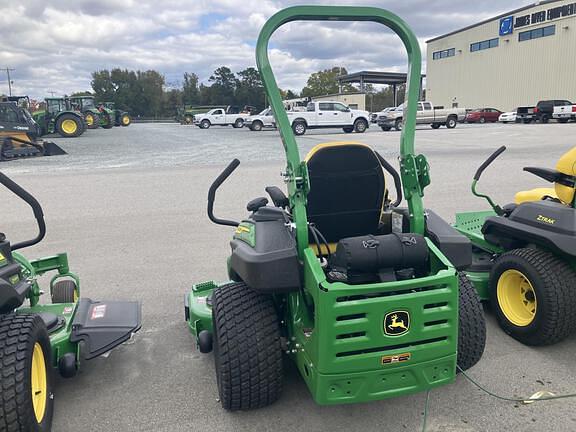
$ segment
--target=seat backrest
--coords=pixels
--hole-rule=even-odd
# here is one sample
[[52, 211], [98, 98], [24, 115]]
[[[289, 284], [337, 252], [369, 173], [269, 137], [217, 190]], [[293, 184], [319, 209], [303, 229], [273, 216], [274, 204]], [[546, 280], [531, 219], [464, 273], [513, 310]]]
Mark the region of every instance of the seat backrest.
[[367, 145], [355, 142], [336, 142], [316, 145], [305, 158], [309, 174], [310, 188], [307, 199], [308, 222], [314, 223], [329, 243], [343, 238], [377, 233], [386, 193], [384, 173], [380, 162], [374, 151]]
[[[576, 147], [574, 147], [564, 154], [559, 160], [556, 166], [556, 170], [568, 176], [576, 177]], [[574, 199], [575, 188], [558, 183], [555, 183], [555, 191], [559, 199], [566, 204], [571, 205]]]

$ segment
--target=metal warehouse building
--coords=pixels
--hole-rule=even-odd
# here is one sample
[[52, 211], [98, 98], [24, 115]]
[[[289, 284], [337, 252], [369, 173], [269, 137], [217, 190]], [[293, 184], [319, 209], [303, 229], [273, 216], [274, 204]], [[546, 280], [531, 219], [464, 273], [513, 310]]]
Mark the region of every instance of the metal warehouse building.
[[535, 105], [538, 100], [551, 99], [566, 99], [576, 102], [576, 2], [564, 0], [549, 0], [536, 3], [427, 41], [427, 74], [426, 99], [432, 101], [435, 105], [454, 106], [469, 108], [489, 107], [507, 111], [523, 105]]

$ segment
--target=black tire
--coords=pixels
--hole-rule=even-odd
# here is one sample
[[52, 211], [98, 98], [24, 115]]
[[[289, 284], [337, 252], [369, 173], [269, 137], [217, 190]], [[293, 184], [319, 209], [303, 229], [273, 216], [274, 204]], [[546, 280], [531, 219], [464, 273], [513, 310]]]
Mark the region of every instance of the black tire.
[[[55, 128], [56, 132], [65, 138], [79, 137], [84, 131], [85, 127], [82, 117], [71, 114], [65, 113], [60, 115], [56, 121]], [[74, 128], [67, 126], [74, 124]]]
[[549, 115], [547, 114], [542, 114], [540, 117], [540, 122], [544, 124], [548, 123], [550, 119]]
[[448, 129], [452, 129], [456, 127], [457, 123], [457, 119], [453, 116], [449, 116], [447, 120], [445, 124], [445, 125]]
[[397, 131], [401, 131], [403, 126], [402, 119], [398, 118], [400, 119], [396, 119], [394, 126], [394, 127]]
[[52, 288], [51, 297], [52, 303], [56, 304], [67, 303], [74, 303], [77, 299], [78, 295], [77, 288], [75, 281], [69, 279], [61, 280], [56, 282]]
[[[38, 315], [24, 314], [7, 314], [0, 317], [0, 365], [2, 369], [0, 375], [0, 432], [46, 432], [51, 430], [54, 405], [53, 390], [53, 379], [51, 363], [51, 348], [48, 333], [44, 322]], [[32, 371], [33, 359], [36, 345], [40, 348], [44, 359], [44, 366], [46, 385], [42, 393], [37, 392], [33, 395], [32, 384]], [[33, 400], [33, 396], [41, 398], [45, 405], [44, 413], [41, 418], [37, 419]], [[38, 358], [40, 366], [42, 360]]]
[[252, 123], [251, 128], [252, 131], [261, 131], [263, 128], [263, 124], [262, 122], [257, 120]]
[[183, 124], [184, 124], [188, 125], [193, 124], [193, 116], [191, 115], [185, 115], [183, 120]]
[[212, 313], [214, 328], [214, 353], [219, 395], [223, 408], [231, 411], [257, 409], [271, 404], [278, 399], [282, 390], [283, 376], [282, 352], [278, 317], [271, 296], [262, 295], [252, 290], [243, 283], [230, 283], [214, 290], [212, 301]]
[[463, 370], [467, 370], [476, 364], [481, 358], [485, 349], [486, 337], [486, 325], [482, 305], [479, 297], [474, 287], [465, 274], [459, 272], [458, 276], [459, 282], [459, 322], [458, 345], [457, 364]]
[[241, 118], [237, 118], [239, 119], [236, 119], [233, 125], [234, 128], [243, 128], [244, 124], [244, 120]]
[[562, 118], [558, 119], [559, 124], [560, 123], [564, 123], [563, 124], [568, 122], [571, 119], [565, 118]]
[[357, 133], [363, 133], [367, 130], [368, 126], [368, 122], [366, 120], [362, 119], [357, 119], [354, 123], [354, 131]]
[[[576, 329], [576, 274], [566, 262], [548, 252], [536, 249], [523, 248], [510, 251], [501, 255], [495, 262], [490, 275], [490, 300], [500, 325], [505, 332], [524, 344], [533, 346], [548, 345], [558, 342], [573, 333]], [[498, 285], [504, 273], [509, 270], [519, 272], [528, 282], [533, 293], [529, 295], [535, 298], [534, 314], [529, 323], [514, 322], [503, 312], [498, 295]], [[502, 280], [502, 290], [506, 286]], [[522, 291], [527, 300], [528, 294]]]
[[385, 131], [386, 132], [391, 130], [393, 128], [390, 126], [381, 126], [382, 131]]
[[354, 127], [344, 127], [343, 130], [346, 133], [352, 133], [354, 131]]
[[206, 129], [210, 128], [211, 124], [211, 122], [209, 120], [205, 119], [200, 122], [200, 128], [202, 129]]
[[432, 129], [439, 129], [441, 126], [441, 124], [437, 123], [432, 123], [431, 125]]
[[483, 124], [487, 121], [486, 120], [484, 117], [480, 117], [479, 123], [480, 122], [482, 124]]
[[528, 124], [532, 123], [532, 119], [524, 119], [522, 120], [524, 124]]
[[108, 113], [101, 113], [100, 115], [102, 120], [101, 125], [104, 129], [109, 129], [113, 127], [114, 125], [110, 116]]
[[292, 128], [295, 135], [298, 136], [304, 135], [306, 132], [307, 126], [305, 122], [301, 121], [296, 121], [292, 124]]

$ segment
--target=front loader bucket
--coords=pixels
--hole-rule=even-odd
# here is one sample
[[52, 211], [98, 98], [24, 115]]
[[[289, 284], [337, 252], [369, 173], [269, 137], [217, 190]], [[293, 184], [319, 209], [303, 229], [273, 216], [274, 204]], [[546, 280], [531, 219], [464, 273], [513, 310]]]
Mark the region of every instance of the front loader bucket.
[[44, 156], [63, 155], [67, 154], [63, 149], [53, 142], [45, 141], [40, 140], [36, 142], [30, 139], [27, 135], [23, 135], [22, 137], [12, 135], [4, 137], [0, 150], [0, 161], [6, 161], [20, 158]]
[[68, 153], [59, 146], [53, 142], [47, 141], [43, 141], [41, 144], [44, 149], [44, 156], [48, 156], [65, 155]]

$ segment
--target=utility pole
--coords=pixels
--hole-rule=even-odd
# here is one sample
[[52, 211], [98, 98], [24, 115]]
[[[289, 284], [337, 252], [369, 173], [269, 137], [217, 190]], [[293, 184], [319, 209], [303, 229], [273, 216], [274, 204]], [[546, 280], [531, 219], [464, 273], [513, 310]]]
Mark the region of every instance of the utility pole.
[[15, 71], [15, 69], [13, 69], [6, 67], [6, 68], [2, 70], [5, 70], [7, 74], [7, 75], [9, 90], [9, 96], [12, 96], [12, 91], [11, 87], [12, 83], [10, 76], [10, 72], [13, 71]]

